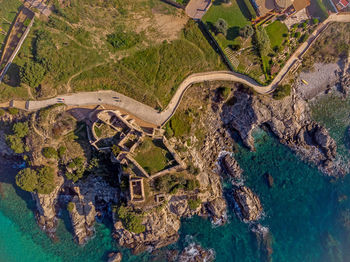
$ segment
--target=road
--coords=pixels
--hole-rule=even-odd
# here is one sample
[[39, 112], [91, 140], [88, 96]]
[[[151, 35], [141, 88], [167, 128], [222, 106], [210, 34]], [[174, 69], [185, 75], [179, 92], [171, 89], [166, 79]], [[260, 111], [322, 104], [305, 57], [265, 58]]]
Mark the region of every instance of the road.
[[301, 58], [312, 45], [330, 22], [350, 22], [350, 14], [342, 15], [331, 15], [328, 19], [321, 23], [305, 43], [302, 44], [289, 59], [281, 70], [269, 86], [263, 86], [259, 84], [254, 80], [247, 76], [229, 71], [220, 71], [200, 73], [190, 75], [182, 82], [165, 110], [160, 112], [146, 105], [119, 93], [112, 91], [107, 91], [85, 92], [66, 95], [42, 101], [27, 101], [27, 110], [37, 110], [59, 102], [63, 102], [70, 106], [80, 106], [87, 105], [106, 104], [116, 106], [142, 120], [157, 126], [162, 126], [172, 117], [179, 105], [187, 89], [194, 84], [206, 81], [229, 81], [242, 83], [254, 89], [257, 93], [264, 94], [271, 93], [294, 65], [296, 63], [300, 62]]

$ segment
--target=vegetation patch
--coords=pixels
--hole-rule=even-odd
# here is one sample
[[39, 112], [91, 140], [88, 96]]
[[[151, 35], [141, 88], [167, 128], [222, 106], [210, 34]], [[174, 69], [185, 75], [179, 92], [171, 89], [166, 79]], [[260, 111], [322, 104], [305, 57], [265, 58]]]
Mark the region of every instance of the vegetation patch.
[[285, 85], [279, 85], [275, 90], [273, 94], [273, 98], [277, 100], [280, 100], [288, 96], [290, 96], [291, 92], [291, 85], [287, 84]]
[[36, 192], [40, 194], [48, 194], [52, 192], [55, 188], [54, 169], [51, 167], [46, 166], [36, 170], [30, 168], [26, 168], [18, 172], [16, 176], [16, 184], [22, 189], [29, 192]]
[[139, 234], [145, 231], [145, 225], [142, 224], [142, 215], [138, 214], [130, 209], [130, 208], [124, 206], [120, 206], [117, 211], [117, 215], [118, 217], [122, 222], [126, 230]]
[[173, 157], [160, 140], [153, 140], [150, 138], [145, 138], [141, 145], [135, 150], [135, 159], [148, 173], [153, 174], [165, 169], [171, 166], [171, 162], [173, 159]]
[[288, 29], [286, 25], [280, 21], [278, 20], [275, 21], [266, 27], [266, 31], [269, 37], [271, 44], [271, 48], [277, 48], [282, 45], [283, 41], [287, 38], [288, 34]]
[[162, 192], [174, 194], [180, 189], [182, 189], [186, 191], [192, 191], [199, 188], [199, 183], [197, 179], [186, 179], [184, 175], [182, 174], [170, 174], [168, 175], [167, 175], [155, 178], [154, 181], [153, 185], [155, 189], [156, 190]]

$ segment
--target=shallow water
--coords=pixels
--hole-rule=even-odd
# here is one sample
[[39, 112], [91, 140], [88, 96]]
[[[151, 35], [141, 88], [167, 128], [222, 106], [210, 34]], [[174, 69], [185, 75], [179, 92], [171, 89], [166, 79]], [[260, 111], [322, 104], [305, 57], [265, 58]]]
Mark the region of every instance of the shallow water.
[[[254, 135], [256, 139], [256, 152], [250, 152], [241, 146], [235, 156], [245, 171], [245, 183], [260, 196], [264, 211], [264, 216], [259, 223], [268, 228], [273, 237], [273, 260], [281, 262], [306, 261], [349, 261], [349, 232], [343, 225], [340, 214], [350, 207], [350, 203], [346, 196], [350, 196], [350, 176], [337, 181], [333, 181], [319, 173], [317, 169], [303, 162], [288, 149], [263, 131], [257, 129]], [[13, 168], [2, 165], [0, 171], [2, 186], [0, 201], [0, 262], [81, 261], [106, 261], [108, 252], [118, 250], [110, 235], [111, 231], [108, 221], [104, 224], [97, 224], [97, 236], [84, 247], [80, 247], [74, 244], [67, 219], [60, 220], [58, 231], [59, 242], [53, 244], [48, 238], [36, 225], [33, 212], [34, 204], [30, 195], [13, 187], [13, 177], [16, 172]], [[238, 220], [232, 210], [232, 205], [229, 207], [229, 223], [222, 227], [213, 227], [209, 221], [198, 217], [184, 220], [180, 232], [180, 241], [168, 248], [182, 248], [186, 243], [195, 241], [204, 247], [215, 249], [216, 261], [264, 261], [257, 244], [255, 236], [250, 230], [250, 226]], [[350, 104], [335, 97], [324, 97], [314, 106], [314, 118], [328, 126], [333, 137], [337, 140], [339, 151], [344, 159], [350, 158], [346, 144], [347, 140], [346, 131], [349, 121]], [[132, 256], [129, 251], [123, 250], [125, 261], [149, 261], [151, 255]], [[274, 177], [274, 188], [269, 188], [263, 178], [266, 171]], [[225, 193], [229, 202], [231, 198], [230, 185], [225, 183]], [[162, 261], [162, 256], [156, 261]], [[68, 217], [64, 212], [63, 217]]]

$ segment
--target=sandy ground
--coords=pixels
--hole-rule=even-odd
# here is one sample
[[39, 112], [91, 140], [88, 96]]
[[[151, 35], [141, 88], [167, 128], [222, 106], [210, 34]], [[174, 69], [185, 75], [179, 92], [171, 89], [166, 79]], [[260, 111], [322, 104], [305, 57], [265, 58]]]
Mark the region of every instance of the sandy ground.
[[[302, 72], [296, 81], [297, 81], [296, 91], [302, 98], [307, 99], [311, 99], [319, 94], [324, 92], [330, 87], [334, 86], [338, 82], [339, 78], [339, 73], [341, 72], [341, 68], [338, 63], [326, 64], [316, 63], [313, 70], [309, 72]], [[303, 83], [302, 79], [308, 82], [308, 84]]]

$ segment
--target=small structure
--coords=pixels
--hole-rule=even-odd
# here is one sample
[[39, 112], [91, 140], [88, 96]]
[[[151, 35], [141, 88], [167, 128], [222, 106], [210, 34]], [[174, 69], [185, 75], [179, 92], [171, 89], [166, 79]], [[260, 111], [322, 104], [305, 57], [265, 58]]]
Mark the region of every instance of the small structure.
[[339, 11], [349, 6], [350, 2], [349, 0], [333, 0], [334, 3]]
[[143, 178], [135, 177], [129, 177], [129, 182], [130, 200], [133, 201], [137, 202], [141, 202], [145, 201], [145, 196], [144, 189]]

